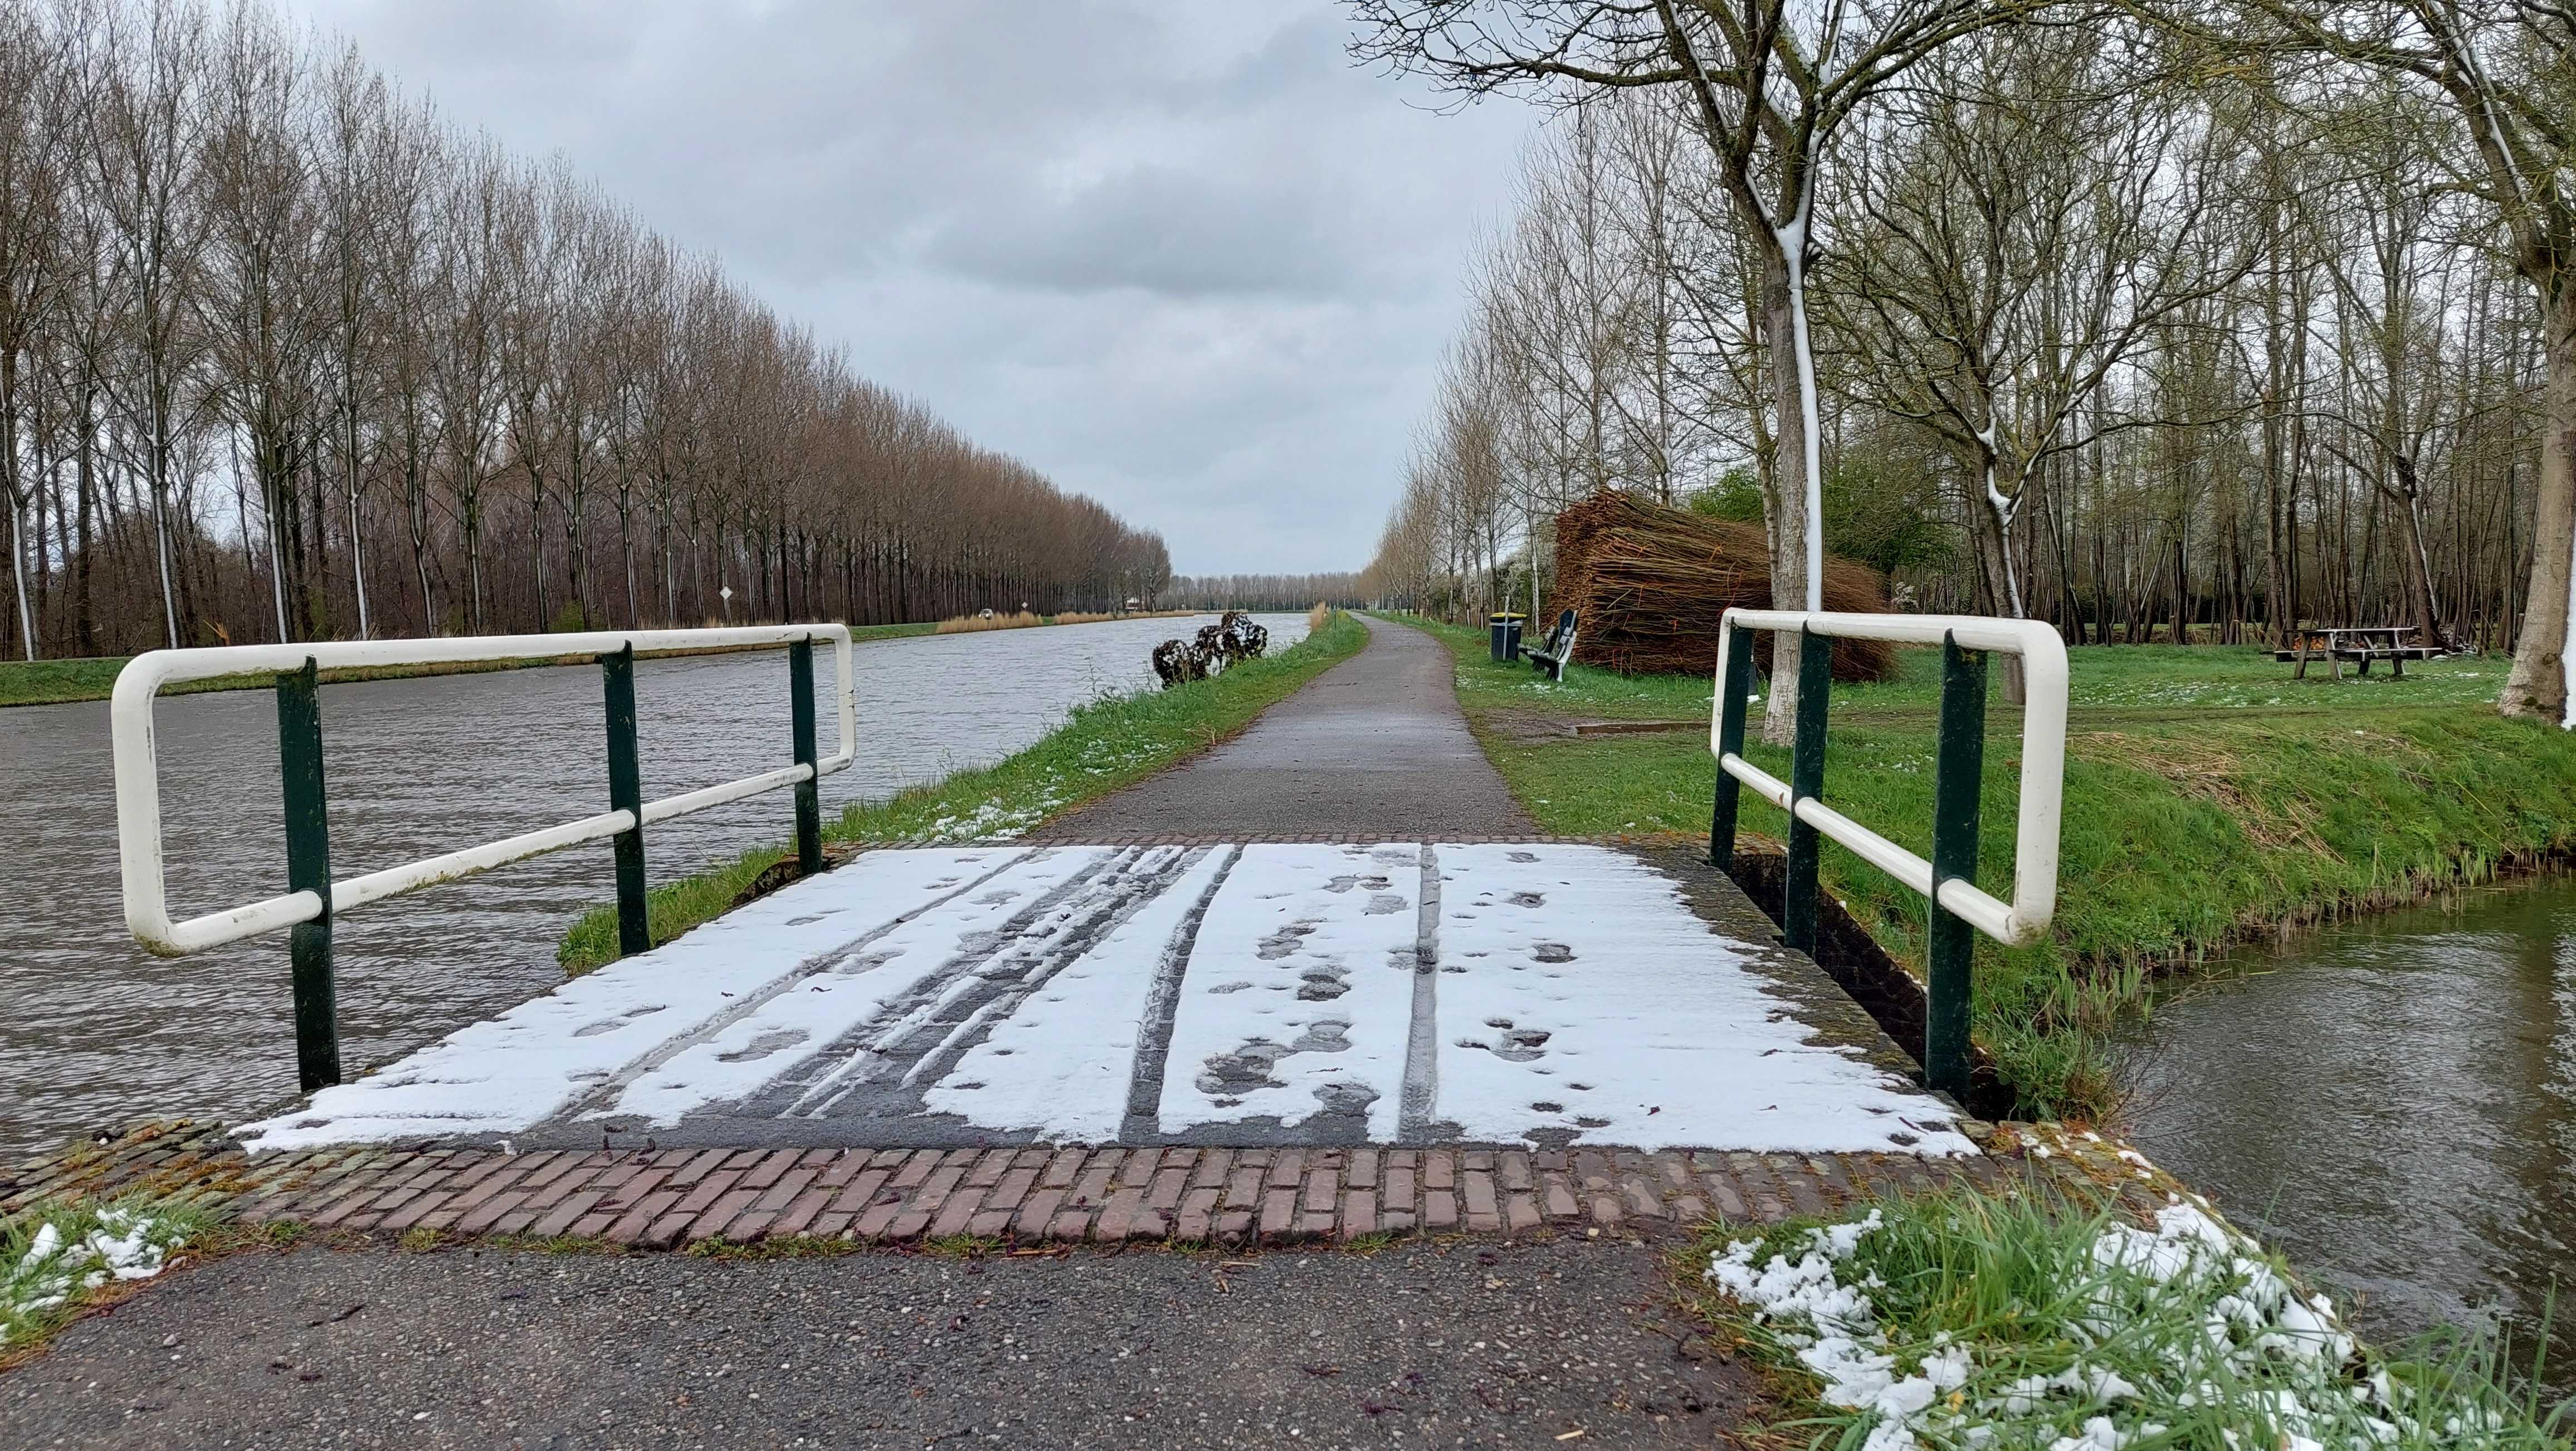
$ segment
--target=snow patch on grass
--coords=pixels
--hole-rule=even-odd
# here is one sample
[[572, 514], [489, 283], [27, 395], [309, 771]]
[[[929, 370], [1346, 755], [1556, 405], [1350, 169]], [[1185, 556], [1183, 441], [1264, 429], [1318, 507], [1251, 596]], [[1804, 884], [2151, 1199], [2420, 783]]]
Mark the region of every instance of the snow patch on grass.
[[899, 839], [903, 845], [918, 846], [1005, 842], [1015, 839], [1050, 815], [1062, 802], [1061, 795], [1048, 788], [1012, 807], [997, 800], [985, 800], [969, 812], [944, 814], [915, 832], [903, 834]]
[[2495, 1448], [2563, 1445], [2536, 1407], [2501, 1390], [2494, 1359], [2467, 1352], [2435, 1365], [2384, 1360], [2360, 1349], [2326, 1296], [2301, 1291], [2277, 1260], [2194, 1204], [2173, 1202], [2146, 1228], [2111, 1219], [2056, 1221], [2041, 1209], [1962, 1195], [1890, 1204], [1851, 1221], [1733, 1240], [1712, 1258], [1706, 1278], [1747, 1317], [1756, 1345], [1811, 1374], [1842, 1446], [1878, 1451], [1997, 1447], [2058, 1451], [2143, 1451], [2152, 1447], [2222, 1447], [2237, 1451], [2342, 1451], [2346, 1448]]
[[152, 1278], [167, 1266], [169, 1253], [186, 1242], [193, 1227], [184, 1217], [156, 1213], [146, 1208], [111, 1206], [95, 1210], [31, 1210], [14, 1221], [0, 1224], [0, 1349], [25, 1341], [50, 1326], [78, 1296], [114, 1282]]

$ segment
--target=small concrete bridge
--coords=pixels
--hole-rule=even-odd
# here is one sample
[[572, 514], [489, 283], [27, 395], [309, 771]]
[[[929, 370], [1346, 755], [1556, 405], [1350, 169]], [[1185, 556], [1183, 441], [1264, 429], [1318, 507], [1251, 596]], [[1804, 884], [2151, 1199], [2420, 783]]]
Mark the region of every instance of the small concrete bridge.
[[[235, 650], [142, 656], [118, 688], [119, 782], [129, 918], [142, 940], [176, 952], [292, 924], [305, 1101], [229, 1133], [259, 1170], [244, 1213], [366, 1228], [592, 1234], [645, 1243], [780, 1233], [1347, 1234], [1424, 1223], [1500, 1229], [1556, 1218], [1808, 1213], [1857, 1186], [1983, 1173], [1988, 1130], [1918, 1083], [1912, 1060], [1699, 851], [1543, 838], [1514, 801], [1457, 710], [1449, 652], [1421, 631], [1376, 621], [1368, 646], [1217, 749], [1006, 844], [871, 850], [825, 872], [813, 784], [853, 758], [852, 667], [839, 627], [295, 647], [256, 647], [250, 668], [277, 668], [289, 809], [290, 893], [176, 924], [164, 911], [148, 723], [159, 682], [246, 668]], [[1720, 670], [1718, 847], [1731, 850], [1736, 781], [1795, 810], [1790, 873], [1808, 873], [1820, 829], [1936, 899], [1932, 1017], [1963, 1082], [1966, 931], [2024, 935], [2046, 920], [2054, 884], [2055, 742], [2062, 740], [2063, 651], [2009, 622], [1736, 613]], [[322, 824], [317, 665], [368, 664], [389, 650], [506, 653], [596, 649], [608, 684], [610, 813], [351, 880], [332, 880]], [[397, 891], [601, 836], [618, 842], [623, 959], [345, 1082], [330, 1021], [329, 915]], [[1981, 734], [1984, 649], [2024, 649], [2057, 718], [2026, 721], [2022, 829], [2011, 905], [1974, 889], [1976, 755], [1943, 762], [1948, 807], [1929, 864], [1824, 807], [1818, 796], [1830, 630], [1940, 644], [1962, 740]], [[635, 789], [634, 653], [712, 644], [791, 651], [796, 766], [651, 803]], [[648, 951], [642, 909], [644, 824], [787, 785], [796, 788], [801, 879]], [[1754, 629], [1801, 630], [1808, 697], [1796, 789], [1739, 756]], [[817, 751], [810, 656], [816, 642], [841, 651], [840, 752]], [[1813, 937], [1814, 906], [1792, 882], [1789, 938]]]
[[1452, 1144], [1971, 1154], [1948, 1106], [1900, 1077], [1901, 1055], [1810, 961], [1772, 942], [1767, 923], [1716, 873], [1603, 845], [1537, 841], [1005, 846], [875, 851], [758, 900], [661, 948], [622, 960], [239, 1133], [253, 1151], [366, 1142], [576, 1147], [957, 1147], [1031, 1144], [1288, 1146]]

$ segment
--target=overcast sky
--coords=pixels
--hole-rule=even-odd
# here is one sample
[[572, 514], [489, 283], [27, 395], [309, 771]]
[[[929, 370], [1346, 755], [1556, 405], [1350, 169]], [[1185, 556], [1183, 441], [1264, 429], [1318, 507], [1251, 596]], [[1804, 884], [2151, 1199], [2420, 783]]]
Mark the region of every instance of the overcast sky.
[[1350, 65], [1338, 6], [1284, 0], [287, 0], [290, 10], [355, 39], [378, 67], [524, 155], [560, 150], [668, 236], [717, 253], [747, 286], [848, 353], [861, 373], [920, 399], [968, 433], [1165, 535], [1181, 573], [1335, 570], [1366, 563], [1463, 300], [1463, 272], [1478, 239], [1506, 210], [1517, 150], [1535, 113], [1508, 101], [1437, 115], [1420, 87]]

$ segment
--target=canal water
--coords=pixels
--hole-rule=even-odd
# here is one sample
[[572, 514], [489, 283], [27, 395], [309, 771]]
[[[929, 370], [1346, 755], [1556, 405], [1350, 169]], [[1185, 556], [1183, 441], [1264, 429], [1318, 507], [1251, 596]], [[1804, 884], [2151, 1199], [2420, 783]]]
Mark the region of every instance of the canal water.
[[[285, 933], [166, 961], [139, 951], [123, 929], [107, 706], [97, 703], [0, 709], [0, 1112], [0, 1153], [19, 1154], [138, 1116], [238, 1117], [278, 1103], [295, 1091]], [[606, 810], [600, 671], [585, 666], [326, 686], [322, 696], [335, 875], [344, 877]], [[1152, 687], [1151, 646], [1209, 621], [1156, 619], [863, 642], [855, 646], [859, 745], [855, 765], [823, 782], [825, 811], [1001, 759], [1055, 728], [1082, 701]], [[357, 910], [335, 923], [344, 1063], [353, 1069], [388, 1059], [559, 982], [554, 945], [575, 915], [614, 893], [610, 849], [604, 840]], [[172, 915], [192, 916], [285, 891], [273, 694], [253, 691], [166, 698], [157, 716]], [[640, 750], [647, 799], [752, 774], [790, 761], [786, 655], [782, 651], [638, 663]], [[648, 872], [657, 883], [792, 835], [792, 792], [782, 790], [656, 826], [647, 835]], [[817, 652], [818, 719], [826, 754], [837, 736], [831, 654]], [[1262, 615], [1275, 651], [1304, 636], [1303, 615]]]
[[2552, 1327], [2547, 1379], [2556, 1395], [2575, 1394], [2576, 1238], [2576, 883], [2561, 879], [2462, 894], [2453, 905], [2400, 912], [2304, 937], [2280, 951], [2248, 952], [2159, 1007], [2139, 1031], [2129, 1126], [2141, 1149], [2358, 1304], [2357, 1321], [2376, 1336], [2404, 1336], [2436, 1324], [2502, 1323], [2526, 1368], [2544, 1324]]

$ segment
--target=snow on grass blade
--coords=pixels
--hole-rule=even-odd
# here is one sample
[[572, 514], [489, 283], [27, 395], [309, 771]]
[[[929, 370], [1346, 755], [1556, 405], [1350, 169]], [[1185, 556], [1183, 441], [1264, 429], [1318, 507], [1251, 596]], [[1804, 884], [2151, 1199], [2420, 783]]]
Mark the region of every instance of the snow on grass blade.
[[202, 1229], [202, 1217], [193, 1211], [131, 1200], [103, 1207], [65, 1208], [40, 1204], [0, 1221], [0, 1353], [31, 1340], [68, 1316], [85, 1295], [117, 1282], [152, 1278], [167, 1266], [169, 1255]]
[[2215, 1451], [2564, 1447], [2563, 1415], [2512, 1389], [2494, 1345], [2463, 1338], [2429, 1357], [2380, 1356], [2357, 1345], [2326, 1297], [2300, 1289], [2283, 1264], [2194, 1204], [2171, 1203], [2148, 1228], [1965, 1191], [1883, 1204], [1856, 1220], [1729, 1238], [1707, 1268], [1719, 1318], [1736, 1323], [1759, 1353], [1815, 1379], [1822, 1443], [1858, 1451], [2028, 1447], [2036, 1451], [2149, 1451], [2156, 1447]]

